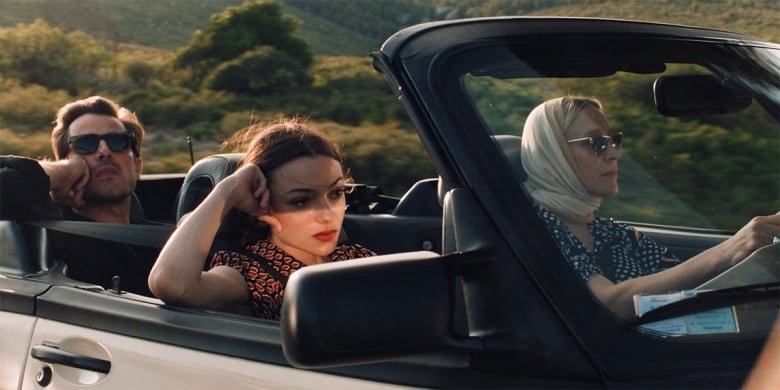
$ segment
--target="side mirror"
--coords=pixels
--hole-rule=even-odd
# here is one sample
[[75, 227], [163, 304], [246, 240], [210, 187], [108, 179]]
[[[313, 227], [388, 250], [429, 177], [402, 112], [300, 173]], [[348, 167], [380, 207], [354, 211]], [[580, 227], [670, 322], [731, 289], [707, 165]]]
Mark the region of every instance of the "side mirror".
[[676, 75], [674, 76], [663, 76], [657, 79], [653, 85], [654, 99], [658, 112], [665, 116], [673, 116], [678, 117], [727, 113], [740, 111], [751, 105], [752, 97], [750, 93], [727, 79], [721, 79], [713, 75]]
[[410, 356], [416, 354], [441, 351], [445, 347], [454, 345], [453, 337], [454, 278], [451, 272], [452, 256], [443, 256], [427, 251], [417, 251], [305, 267], [291, 276], [286, 287], [281, 317], [282, 346], [286, 358], [292, 365], [302, 368], [313, 368], [373, 362]]

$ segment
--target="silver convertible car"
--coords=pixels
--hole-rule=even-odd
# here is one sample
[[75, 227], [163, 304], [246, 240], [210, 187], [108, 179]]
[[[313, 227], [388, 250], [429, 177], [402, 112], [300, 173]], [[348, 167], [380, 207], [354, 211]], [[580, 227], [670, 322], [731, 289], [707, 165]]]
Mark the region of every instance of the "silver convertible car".
[[[545, 100], [564, 95], [582, 95], [600, 98], [612, 124], [623, 135], [619, 196], [605, 199], [597, 214], [636, 228], [684, 260], [726, 240], [755, 215], [771, 215], [780, 211], [780, 46], [742, 34], [691, 27], [619, 20], [540, 17], [507, 17], [434, 22], [406, 28], [391, 36], [373, 56], [375, 69], [382, 73], [411, 118], [439, 176], [423, 177], [400, 198], [384, 197], [370, 185], [354, 186], [343, 227], [349, 239], [379, 252], [376, 258], [311, 266], [294, 273], [286, 289], [281, 322], [168, 305], [155, 298], [95, 286], [69, 277], [67, 268], [47, 249], [47, 236], [59, 231], [153, 247], [161, 245], [171, 230], [158, 226], [87, 226], [61, 221], [0, 221], [0, 389], [73, 388], [375, 388], [386, 387], [471, 388], [739, 388], [749, 374], [779, 314], [778, 244], [771, 245], [696, 289], [636, 298], [636, 316], [619, 319], [594, 296], [566, 258], [539, 216], [523, 185], [526, 175], [520, 156], [521, 130], [530, 111]], [[240, 155], [224, 154], [201, 159], [185, 176], [145, 176], [136, 193], [148, 216], [157, 217], [155, 210], [176, 210], [171, 221], [192, 210], [215, 183], [231, 172]]]

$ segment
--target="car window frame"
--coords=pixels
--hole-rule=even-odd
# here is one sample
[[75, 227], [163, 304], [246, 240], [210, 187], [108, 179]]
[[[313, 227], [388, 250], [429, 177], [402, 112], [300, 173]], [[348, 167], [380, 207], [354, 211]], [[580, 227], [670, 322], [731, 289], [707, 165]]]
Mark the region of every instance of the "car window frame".
[[[560, 310], [561, 318], [592, 353], [603, 360], [599, 363], [608, 371], [641, 377], [651, 377], [655, 375], [686, 375], [685, 363], [711, 356], [723, 350], [735, 351], [732, 358], [720, 361], [725, 367], [749, 366], [763, 341], [762, 337], [746, 338], [729, 338], [715, 337], [704, 340], [658, 338], [623, 328], [617, 320], [594, 300], [583, 284], [571, 288], [575, 279], [561, 265], [567, 265], [560, 256], [550, 256], [546, 260], [556, 265], [548, 267], [530, 263], [528, 253], [535, 243], [523, 242], [523, 233], [542, 227], [537, 218], [527, 212], [490, 206], [493, 204], [509, 204], [508, 197], [500, 196], [493, 192], [480, 192], [478, 188], [489, 188], [497, 177], [512, 177], [506, 170], [506, 162], [495, 159], [499, 152], [488, 140], [488, 132], [468, 107], [457, 101], [463, 99], [454, 65], [448, 61], [459, 52], [475, 55], [472, 49], [493, 44], [503, 44], [507, 41], [497, 38], [457, 45], [431, 54], [407, 41], [402, 51], [416, 54], [415, 58], [404, 64], [406, 72], [403, 76], [411, 79], [420, 100], [425, 102], [427, 120], [430, 125], [426, 130], [441, 138], [441, 143], [451, 148], [433, 156], [441, 165], [451, 160], [448, 156], [459, 156], [458, 167], [452, 169], [462, 175], [457, 182], [472, 189], [487, 212], [505, 235], [506, 244], [512, 247], [517, 257]], [[514, 182], [502, 187], [504, 193], [511, 193], [515, 199], [523, 199], [525, 194]], [[687, 42], [690, 38], [650, 35], [655, 39], [662, 39], [669, 42]], [[545, 248], [536, 252], [537, 256], [544, 256], [545, 249], [550, 250], [549, 239], [542, 238], [535, 245]], [[557, 35], [538, 34], [521, 39], [542, 42]], [[464, 161], [469, 152], [465, 146], [486, 152]], [[511, 220], [527, 222], [524, 230], [512, 225]], [[670, 369], [670, 357], [679, 364]], [[617, 33], [601, 33], [606, 37], [616, 37]], [[647, 351], [639, 357], [637, 350]], [[571, 291], [559, 292], [569, 286]], [[415, 97], [406, 96], [410, 101]]]

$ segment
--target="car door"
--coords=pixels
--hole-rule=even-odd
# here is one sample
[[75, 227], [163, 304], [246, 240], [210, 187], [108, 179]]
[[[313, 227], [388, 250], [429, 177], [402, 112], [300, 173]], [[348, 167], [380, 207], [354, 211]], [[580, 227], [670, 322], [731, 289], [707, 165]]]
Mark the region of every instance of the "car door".
[[[113, 389], [120, 388], [173, 389], [177, 388], [198, 389], [270, 389], [286, 387], [305, 388], [390, 388], [375, 383], [297, 369], [169, 345], [163, 343], [75, 326], [51, 320], [40, 320], [36, 326], [31, 342], [30, 356], [25, 367], [22, 389], [37, 389], [42, 387], [61, 388], [96, 388]], [[95, 361], [104, 361], [111, 364], [105, 371], [76, 367], [74, 354], [83, 366]]]
[[0, 365], [0, 388], [7, 389], [14, 389], [18, 388], [23, 376], [25, 362], [29, 347], [28, 343], [30, 339], [36, 322], [34, 317], [22, 315], [14, 313], [3, 313], [0, 317], [0, 331], [3, 335], [2, 351], [0, 351], [2, 355], [2, 365]]
[[[286, 364], [280, 346], [278, 325], [243, 317], [192, 310], [162, 308], [160, 301], [130, 294], [119, 295], [109, 292], [85, 291], [74, 287], [52, 286], [35, 298], [35, 315], [15, 313], [9, 303], [23, 299], [6, 291], [0, 325], [13, 338], [4, 338], [2, 376], [4, 389], [75, 388], [158, 388], [162, 389], [185, 388], [202, 389], [227, 388], [388, 388], [397, 386], [320, 372], [295, 369]], [[41, 282], [5, 280], [2, 288], [28, 284], [41, 285]]]

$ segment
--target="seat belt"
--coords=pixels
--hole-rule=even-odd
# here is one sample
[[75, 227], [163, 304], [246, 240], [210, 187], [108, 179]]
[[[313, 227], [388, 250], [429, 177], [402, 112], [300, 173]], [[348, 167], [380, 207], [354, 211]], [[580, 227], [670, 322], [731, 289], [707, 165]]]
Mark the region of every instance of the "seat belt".
[[176, 227], [172, 225], [103, 223], [98, 222], [76, 221], [46, 220], [39, 221], [25, 221], [20, 223], [60, 232], [138, 246], [157, 248], [161, 249]]

